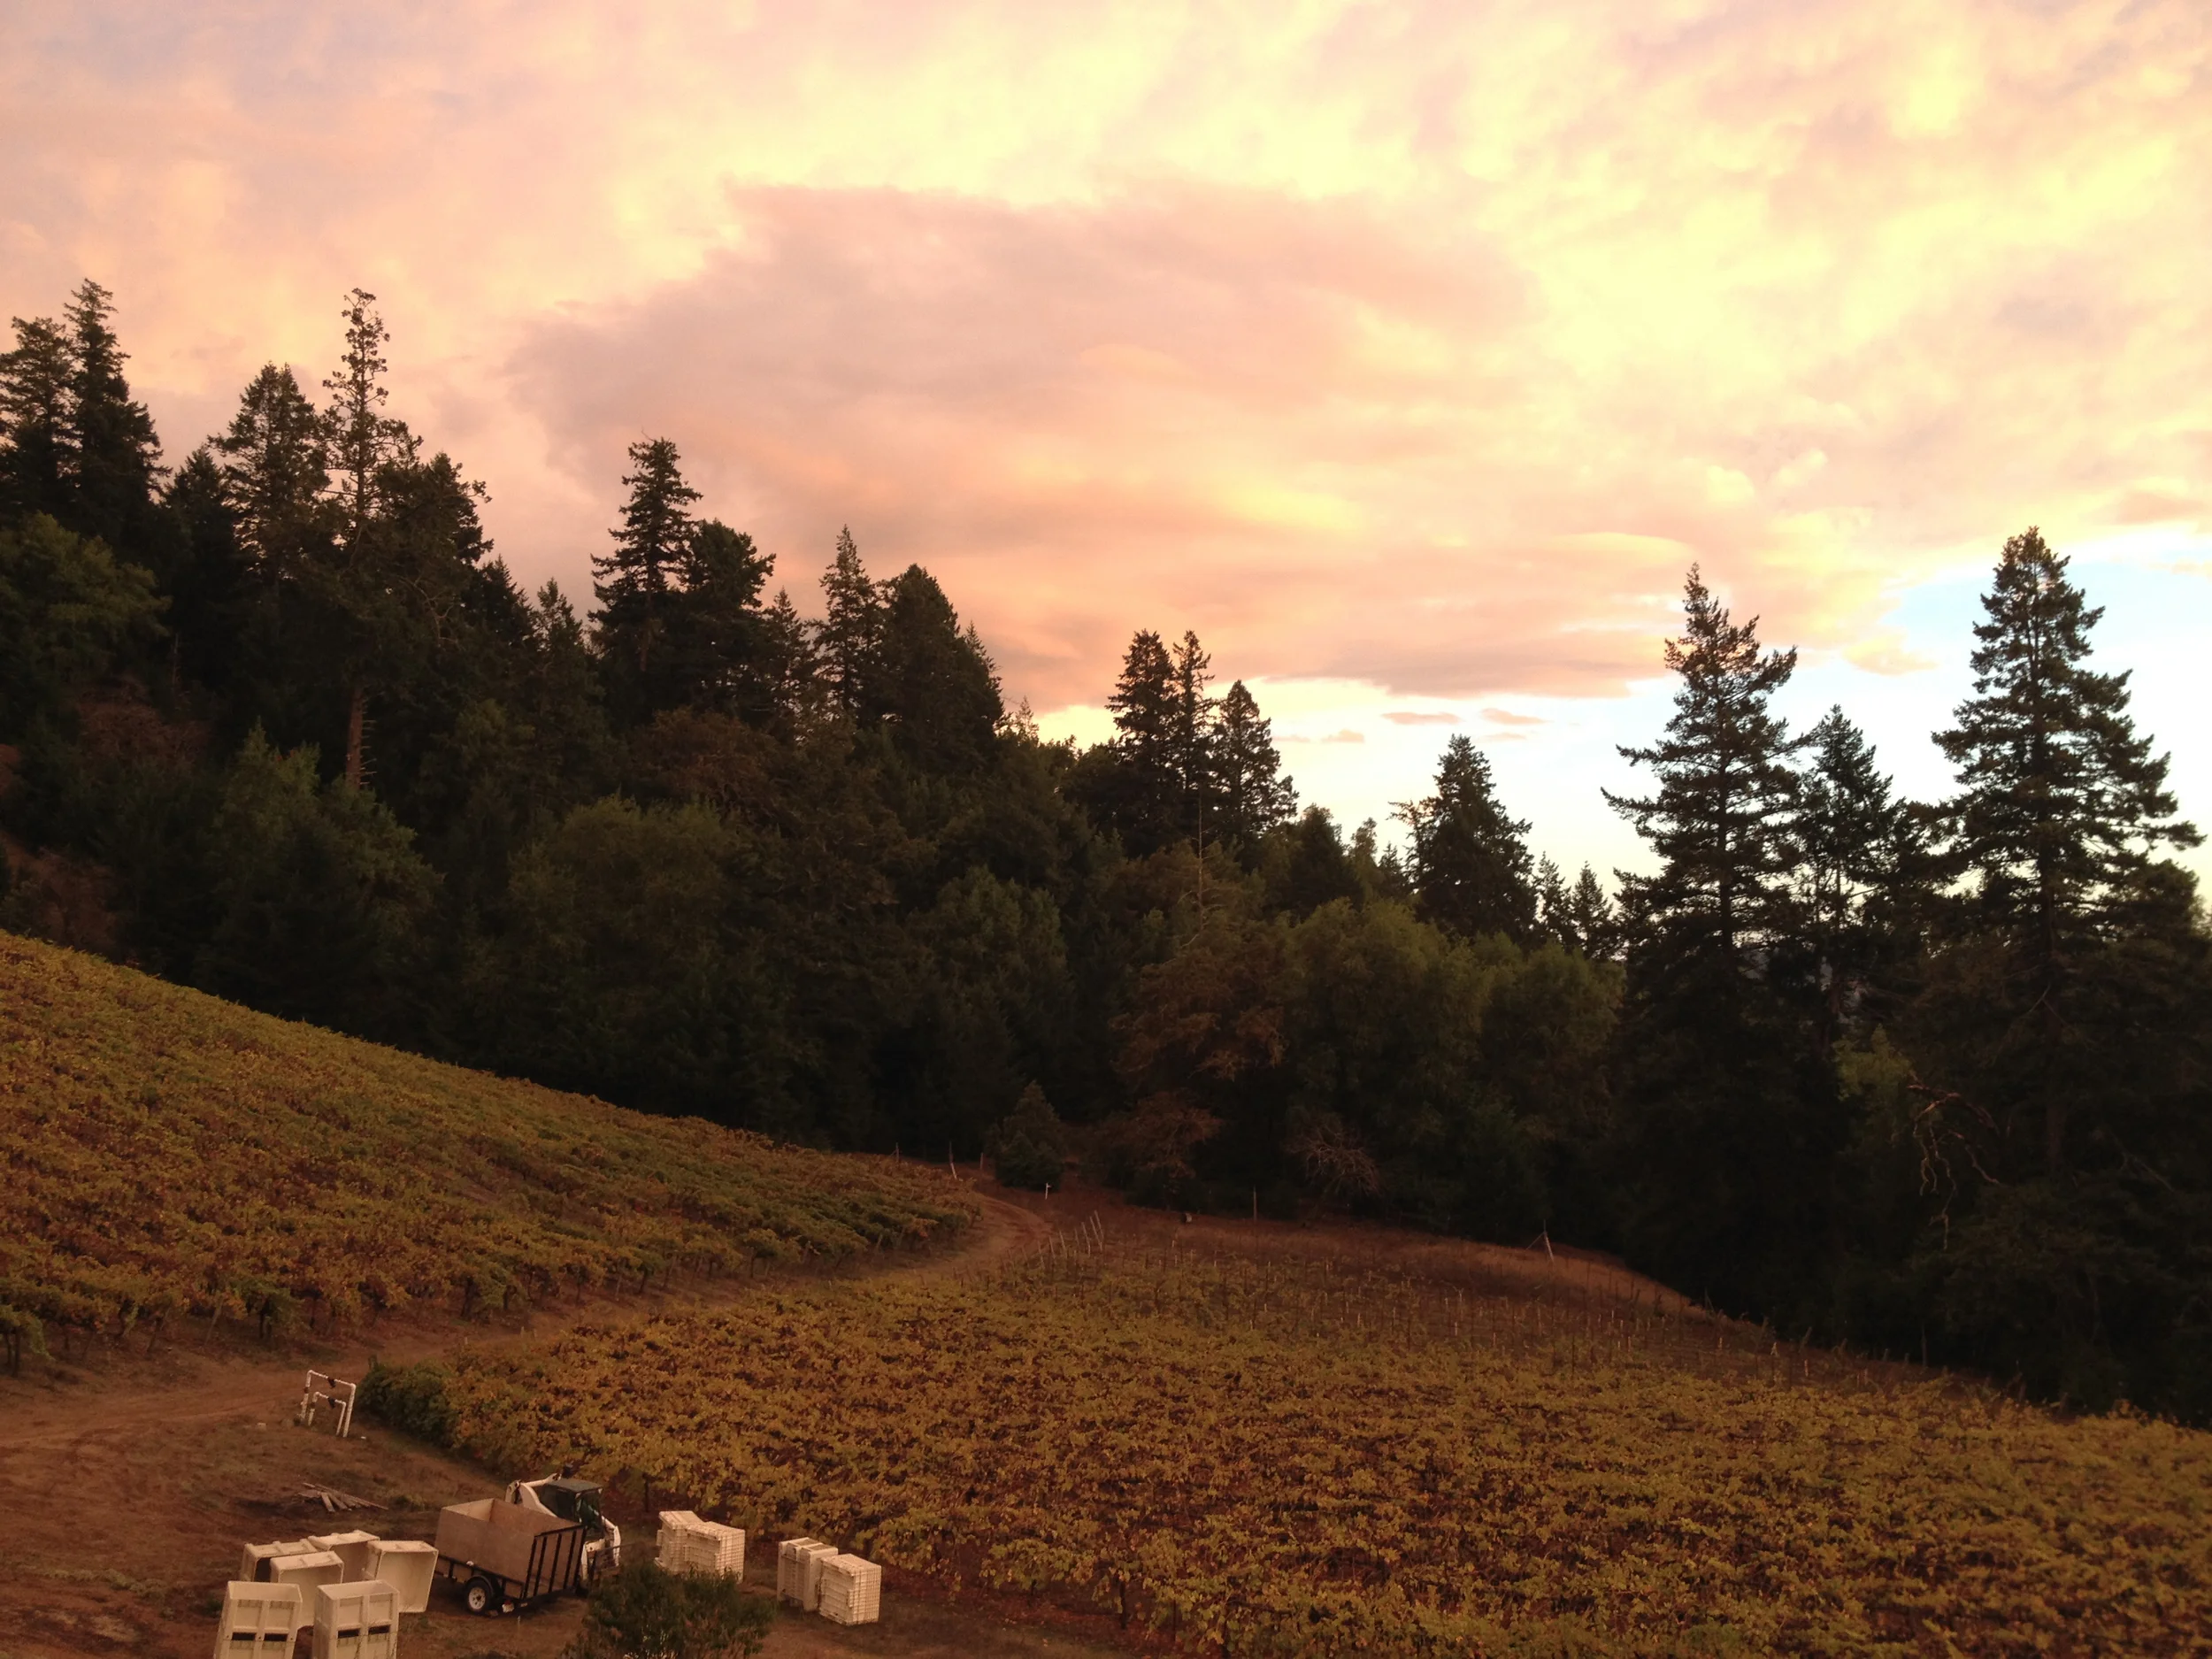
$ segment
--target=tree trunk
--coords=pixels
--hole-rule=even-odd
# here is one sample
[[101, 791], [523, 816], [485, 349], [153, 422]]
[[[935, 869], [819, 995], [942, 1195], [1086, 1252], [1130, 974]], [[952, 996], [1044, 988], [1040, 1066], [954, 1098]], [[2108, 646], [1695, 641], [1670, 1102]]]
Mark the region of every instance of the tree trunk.
[[365, 689], [357, 682], [351, 689], [349, 712], [345, 772], [348, 786], [357, 789], [363, 784], [365, 766], [364, 748], [366, 698]]

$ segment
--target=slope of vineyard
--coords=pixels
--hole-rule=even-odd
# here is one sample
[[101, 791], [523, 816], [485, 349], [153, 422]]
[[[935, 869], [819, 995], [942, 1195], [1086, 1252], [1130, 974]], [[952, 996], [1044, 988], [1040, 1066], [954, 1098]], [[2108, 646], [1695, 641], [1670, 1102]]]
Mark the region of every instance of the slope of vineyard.
[[664, 1119], [426, 1060], [252, 1012], [83, 955], [0, 933], [0, 1323], [17, 1357], [50, 1335], [163, 1326], [182, 1316], [333, 1328], [408, 1302], [514, 1306], [614, 1282], [635, 1286], [672, 1268], [722, 1273], [761, 1258], [831, 1257], [933, 1236], [964, 1224], [975, 1209], [945, 1178], [890, 1163], [803, 1152], [695, 1121]]
[[895, 1281], [759, 1292], [734, 1309], [581, 1330], [535, 1352], [465, 1358], [449, 1390], [465, 1445], [526, 1468], [580, 1458], [619, 1492], [649, 1490], [772, 1535], [812, 1532], [929, 1577], [1088, 1609], [1184, 1651], [1225, 1654], [2202, 1653], [2212, 1641], [2212, 1436], [2129, 1416], [2069, 1422], [1953, 1379], [1801, 1350], [1678, 1308], [1479, 1295], [1286, 1261], [1210, 1263], [1110, 1248], [1102, 1233], [1088, 1248], [964, 1283]]

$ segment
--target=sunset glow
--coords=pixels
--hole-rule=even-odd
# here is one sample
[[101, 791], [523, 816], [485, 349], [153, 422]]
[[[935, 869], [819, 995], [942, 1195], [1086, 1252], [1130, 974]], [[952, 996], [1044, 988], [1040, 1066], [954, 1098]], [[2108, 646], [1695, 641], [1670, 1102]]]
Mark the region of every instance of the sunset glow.
[[882, 573], [918, 560], [937, 574], [1048, 732], [1102, 733], [1100, 705], [1132, 629], [1198, 630], [1222, 675], [1254, 681], [1303, 795], [1356, 821], [1416, 792], [1451, 728], [1475, 734], [1540, 848], [1605, 864], [1637, 856], [1597, 795], [1625, 776], [1611, 749], [1656, 724], [1658, 649], [1691, 561], [1808, 664], [1793, 713], [1845, 701], [1909, 789], [1945, 787], [1925, 734], [1960, 694], [1976, 591], [2005, 535], [2039, 523], [2109, 613], [2100, 643], [2137, 675], [2139, 722], [2172, 752], [2183, 810], [2212, 818], [2201, 645], [2212, 634], [2212, 12], [2201, 4], [1783, 0], [1092, 7], [969, 4], [662, 6], [365, 4], [335, 14], [216, 1], [194, 6], [17, 5], [0, 56], [0, 304], [42, 315], [88, 273], [104, 282], [172, 463], [218, 426], [265, 358], [326, 373], [347, 288], [373, 288], [393, 326], [393, 407], [489, 484], [497, 549], [520, 577], [586, 592], [634, 438], [672, 438], [712, 512], [755, 534], [803, 608], [841, 524]]

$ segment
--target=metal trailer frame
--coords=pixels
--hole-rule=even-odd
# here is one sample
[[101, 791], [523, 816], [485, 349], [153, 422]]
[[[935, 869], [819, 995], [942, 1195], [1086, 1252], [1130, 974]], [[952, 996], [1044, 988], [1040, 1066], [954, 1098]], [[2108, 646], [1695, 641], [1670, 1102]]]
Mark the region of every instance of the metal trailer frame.
[[[486, 1561], [456, 1555], [448, 1550], [443, 1516], [477, 1507], [474, 1503], [450, 1507], [442, 1515], [435, 1574], [457, 1585], [466, 1599], [475, 1581], [483, 1580], [496, 1592], [496, 1601], [480, 1608], [470, 1602], [470, 1610], [487, 1615], [509, 1611], [567, 1590], [584, 1590], [583, 1561], [586, 1528], [580, 1524], [547, 1517], [553, 1524], [534, 1532], [528, 1540], [526, 1555], [518, 1561], [511, 1550], [505, 1561]], [[497, 1536], [488, 1511], [487, 1517], [465, 1516], [472, 1526], [482, 1525], [486, 1542]], [[505, 1507], [502, 1499], [479, 1502]]]

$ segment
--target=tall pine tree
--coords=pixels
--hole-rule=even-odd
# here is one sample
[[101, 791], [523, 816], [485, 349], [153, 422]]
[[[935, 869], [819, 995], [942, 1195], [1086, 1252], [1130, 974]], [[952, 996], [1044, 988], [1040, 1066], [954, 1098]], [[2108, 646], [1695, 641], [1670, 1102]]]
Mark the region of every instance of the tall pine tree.
[[1218, 804], [1217, 836], [1251, 852], [1271, 830], [1288, 821], [1296, 810], [1296, 792], [1292, 780], [1281, 774], [1280, 757], [1271, 739], [1271, 726], [1242, 680], [1238, 680], [1221, 700], [1214, 735], [1213, 784]]
[[1639, 911], [1652, 918], [1673, 949], [1694, 953], [1712, 949], [1732, 973], [1746, 969], [1746, 948], [1764, 948], [1787, 927], [1797, 777], [1789, 762], [1798, 747], [1770, 705], [1795, 669], [1796, 651], [1761, 652], [1755, 620], [1735, 626], [1694, 566], [1686, 582], [1685, 634], [1665, 644], [1665, 661], [1681, 680], [1665, 734], [1655, 746], [1620, 749], [1624, 758], [1653, 770], [1657, 791], [1641, 797], [1604, 794], [1609, 804], [1632, 822], [1663, 865], [1658, 877], [1623, 877]]
[[614, 550], [594, 560], [598, 642], [608, 666], [616, 713], [636, 721], [673, 703], [666, 682], [672, 681], [663, 648], [693, 534], [691, 508], [701, 497], [684, 478], [676, 445], [665, 438], [641, 440], [629, 447], [628, 457], [634, 470], [620, 480], [629, 491], [619, 526], [611, 532]]
[[[2065, 1003], [2082, 963], [2127, 927], [2160, 846], [2194, 847], [2200, 833], [2177, 817], [2177, 802], [2167, 787], [2168, 761], [2132, 726], [2127, 672], [2102, 673], [2087, 667], [2091, 631], [2101, 617], [2069, 578], [2068, 563], [2032, 528], [2007, 541], [1975, 634], [1975, 695], [1955, 711], [1956, 725], [1934, 740], [1956, 769], [1961, 791], [1947, 806], [1950, 855], [1973, 881], [1971, 905], [1977, 926], [2004, 942], [2018, 1005], [2029, 1014], [2047, 1079], [2067, 1043]], [[2042, 1087], [2042, 1153], [2054, 1171], [2066, 1162], [2067, 1122], [2075, 1088]]]
[[1175, 664], [1159, 634], [1142, 629], [1133, 635], [1108, 704], [1116, 726], [1116, 738], [1089, 757], [1074, 787], [1101, 825], [1114, 829], [1132, 854], [1149, 854], [1179, 839], [1181, 776], [1177, 751], [1178, 679]]
[[240, 406], [228, 428], [212, 441], [239, 545], [257, 577], [269, 589], [298, 576], [310, 558], [326, 553], [338, 530], [326, 500], [330, 480], [324, 424], [288, 367], [265, 365], [242, 393]]
[[1210, 658], [1194, 631], [1188, 630], [1170, 652], [1172, 672], [1170, 712], [1169, 751], [1175, 780], [1175, 796], [1170, 810], [1176, 834], [1203, 843], [1210, 834], [1218, 839], [1221, 831], [1206, 821], [1215, 804], [1217, 784], [1215, 773], [1217, 703], [1208, 691], [1212, 680]]
[[860, 720], [870, 702], [869, 684], [884, 623], [884, 596], [880, 586], [869, 577], [849, 526], [841, 529], [832, 563], [821, 580], [826, 613], [814, 631], [815, 650], [834, 703], [848, 718]]
[[404, 472], [415, 457], [414, 442], [403, 425], [382, 413], [388, 394], [380, 379], [388, 366], [382, 352], [389, 336], [371, 294], [356, 287], [341, 313], [345, 323], [344, 349], [339, 368], [322, 382], [332, 399], [325, 412], [326, 452], [334, 478], [342, 558], [319, 573], [331, 661], [343, 672], [346, 707], [343, 776], [356, 788], [363, 783], [370, 679], [391, 656], [391, 636], [404, 625], [396, 613], [396, 588], [415, 572], [396, 569], [394, 539], [380, 523], [380, 484], [393, 472]]
[[1823, 1206], [1832, 1160], [1843, 1133], [1832, 1072], [1816, 1047], [1802, 983], [1779, 973], [1778, 955], [1793, 939], [1796, 743], [1770, 703], [1794, 668], [1795, 652], [1763, 652], [1754, 621], [1737, 626], [1694, 567], [1686, 583], [1684, 634], [1667, 642], [1664, 659], [1678, 678], [1672, 715], [1659, 743], [1620, 751], [1657, 778], [1650, 795], [1606, 798], [1634, 825], [1661, 864], [1656, 875], [1621, 875], [1630, 941], [1620, 1042], [1621, 1135], [1616, 1152], [1630, 1253], [1672, 1282], [1740, 1307], [1787, 1315], [1804, 1310], [1824, 1275], [1828, 1222]]
[[127, 553], [140, 552], [147, 536], [147, 522], [161, 473], [160, 448], [149, 411], [132, 397], [122, 367], [127, 358], [111, 327], [112, 296], [88, 277], [81, 283], [65, 310], [73, 370], [71, 401], [73, 429], [73, 510], [75, 526]]
[[65, 522], [71, 516], [70, 482], [76, 465], [73, 392], [76, 373], [70, 337], [51, 319], [12, 319], [16, 344], [0, 357], [0, 507], [19, 514], [44, 512]]
[[1528, 824], [1510, 818], [1498, 798], [1487, 760], [1464, 734], [1454, 734], [1440, 759], [1432, 795], [1398, 809], [1410, 833], [1412, 867], [1419, 911], [1424, 918], [1468, 939], [1499, 933], [1522, 943], [1534, 937], [1539, 903], [1525, 838]]
[[1912, 810], [1893, 796], [1890, 780], [1877, 770], [1874, 749], [1837, 705], [1805, 735], [1809, 760], [1801, 774], [1792, 832], [1800, 862], [1797, 933], [1824, 1011], [1820, 1038], [1824, 1048], [1834, 1042], [1886, 964], [1893, 967], [1912, 949], [1920, 910], [1924, 859]]

